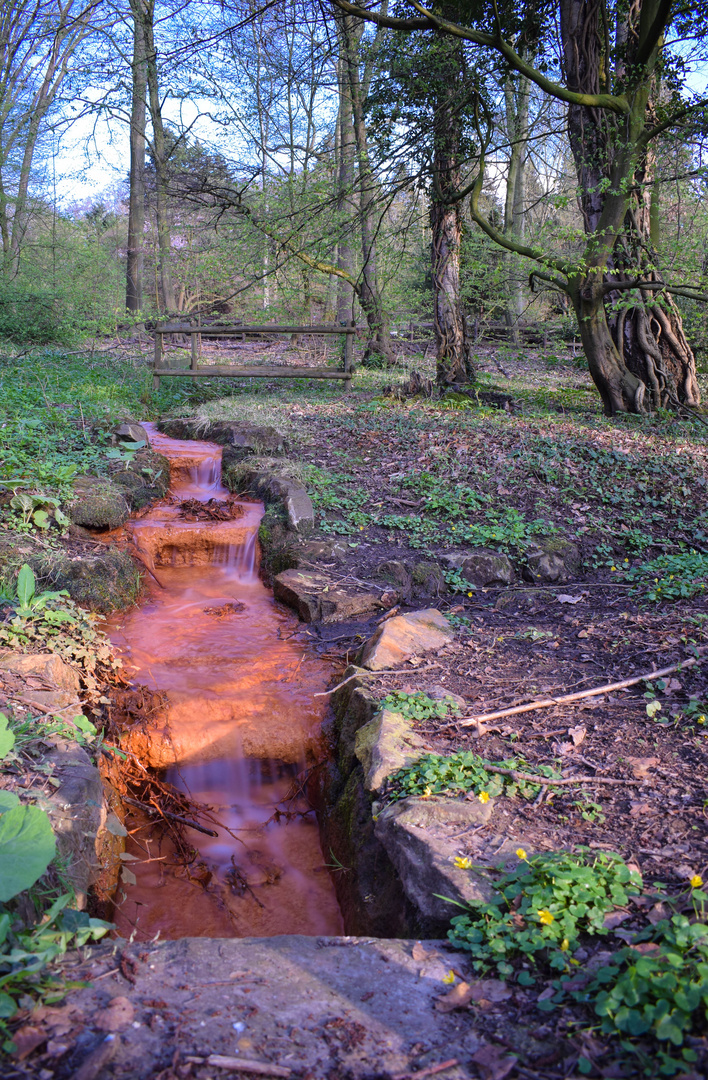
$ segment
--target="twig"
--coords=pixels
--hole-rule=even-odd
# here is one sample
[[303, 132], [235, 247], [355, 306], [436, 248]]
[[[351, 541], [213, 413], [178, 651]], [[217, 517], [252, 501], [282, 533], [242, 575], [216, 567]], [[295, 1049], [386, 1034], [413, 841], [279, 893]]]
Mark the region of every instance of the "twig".
[[[394, 670], [368, 671], [361, 669], [328, 691], [314, 694], [313, 697], [329, 696], [353, 680], [360, 677], [376, 677], [388, 675], [397, 675], [404, 676], [410, 673], [407, 671], [398, 669]], [[425, 667], [412, 669], [410, 674], [430, 670], [433, 665], [426, 665]]]
[[543, 786], [565, 786], [578, 783], [591, 785], [598, 784], [621, 784], [635, 786], [639, 786], [644, 782], [640, 780], [631, 780], [603, 777], [580, 777], [557, 779], [551, 779], [491, 765], [485, 763], [484, 767], [487, 772], [508, 776], [517, 781], [531, 782]]
[[393, 1075], [389, 1080], [417, 1080], [420, 1078], [431, 1076], [447, 1070], [458, 1065], [458, 1059], [451, 1059], [425, 1068], [415, 1072], [406, 1072]]
[[292, 1069], [264, 1062], [242, 1059], [231, 1056], [212, 1054], [207, 1059], [206, 1063], [211, 1066], [228, 1069], [233, 1071], [250, 1072], [259, 1075], [280, 1077], [285, 1078], [291, 1076]]
[[157, 807], [153, 808], [131, 797], [123, 796], [123, 801], [135, 806], [152, 816], [157, 813], [178, 823], [193, 829], [211, 837], [218, 837], [219, 833], [214, 830], [209, 830], [190, 820], [174, 813]]
[[552, 698], [548, 698], [495, 712], [462, 719], [456, 722], [462, 727], [475, 726], [480, 730], [480, 726], [488, 721], [556, 705], [568, 703], [627, 688], [642, 682], [662, 677], [680, 670], [695, 666], [708, 650], [705, 648], [697, 650], [698, 655], [662, 669], [654, 670], [639, 676], [584, 691]]

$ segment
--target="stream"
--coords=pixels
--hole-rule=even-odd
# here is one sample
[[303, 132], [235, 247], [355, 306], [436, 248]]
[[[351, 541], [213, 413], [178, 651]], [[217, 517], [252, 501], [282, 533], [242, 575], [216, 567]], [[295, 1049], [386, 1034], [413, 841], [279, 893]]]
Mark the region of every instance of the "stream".
[[[168, 842], [152, 838], [144, 827], [128, 839], [128, 883], [119, 887], [114, 919], [122, 936], [151, 937], [265, 937], [280, 934], [341, 934], [342, 919], [322, 852], [315, 813], [272, 819], [277, 806], [282, 810], [293, 781], [306, 766], [308, 749], [316, 745], [327, 698], [315, 697], [330, 682], [331, 670], [299, 641], [297, 618], [279, 609], [258, 576], [257, 533], [263, 505], [233, 500], [221, 483], [221, 446], [168, 438], [146, 423], [152, 449], [170, 459], [171, 483], [169, 497], [127, 524], [135, 545], [154, 569], [157, 581], [148, 577], [139, 607], [110, 617], [106, 628], [132, 682], [167, 694], [169, 727], [167, 779], [213, 809], [214, 817], [236, 835], [219, 828], [216, 839], [189, 829], [188, 838], [200, 854], [191, 869], [174, 864]], [[184, 503], [208, 504], [211, 499], [234, 504], [233, 520], [200, 521], [203, 514], [185, 511]], [[287, 802], [287, 809], [305, 811], [303, 799]]]

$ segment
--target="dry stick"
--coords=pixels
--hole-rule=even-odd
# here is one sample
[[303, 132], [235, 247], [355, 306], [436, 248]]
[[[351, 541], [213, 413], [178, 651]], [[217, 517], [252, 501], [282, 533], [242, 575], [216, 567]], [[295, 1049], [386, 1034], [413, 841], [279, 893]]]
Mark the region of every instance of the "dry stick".
[[550, 779], [490, 765], [485, 763], [484, 769], [489, 772], [508, 776], [517, 781], [524, 781], [543, 786], [565, 786], [579, 783], [591, 785], [596, 784], [621, 784], [635, 786], [639, 786], [644, 782], [640, 780], [632, 780], [604, 777], [589, 777], [585, 776], [561, 779]]
[[466, 718], [456, 722], [460, 726], [479, 726], [485, 722], [513, 715], [524, 713], [551, 706], [573, 702], [606, 693], [627, 688], [642, 682], [661, 677], [695, 665], [706, 653], [708, 649], [704, 648], [697, 650], [698, 655], [662, 669], [655, 670], [639, 676], [584, 691], [553, 698], [548, 698], [495, 712]]
[[458, 1059], [450, 1059], [443, 1062], [422, 1069], [418, 1071], [401, 1073], [392, 1076], [390, 1080], [417, 1080], [424, 1077], [431, 1076], [449, 1069], [459, 1064]]
[[433, 665], [427, 665], [426, 667], [420, 668], [415, 668], [410, 671], [402, 670], [393, 670], [371, 671], [360, 670], [340, 683], [330, 690], [324, 692], [313, 694], [314, 697], [328, 696], [334, 693], [353, 680], [362, 677], [375, 677], [387, 675], [395, 675], [404, 676], [409, 674], [420, 673], [424, 671], [430, 670]]
[[174, 813], [157, 807], [153, 808], [131, 797], [123, 796], [123, 801], [135, 806], [152, 816], [157, 812], [165, 817], [175, 821], [178, 823], [193, 829], [211, 837], [218, 837], [218, 832], [213, 830], [209, 830], [190, 820]]

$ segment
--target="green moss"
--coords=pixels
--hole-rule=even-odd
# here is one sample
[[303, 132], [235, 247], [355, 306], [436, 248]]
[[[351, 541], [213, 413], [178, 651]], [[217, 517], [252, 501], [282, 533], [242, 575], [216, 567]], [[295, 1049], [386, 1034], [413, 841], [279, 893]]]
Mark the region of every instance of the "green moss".
[[26, 557], [36, 575], [38, 585], [45, 589], [59, 590], [66, 589], [73, 600], [89, 610], [103, 614], [128, 607], [136, 601], [140, 588], [141, 576], [133, 560], [128, 553], [114, 547], [107, 547], [106, 551], [94, 556], [76, 559], [71, 559], [59, 552], [37, 553]]

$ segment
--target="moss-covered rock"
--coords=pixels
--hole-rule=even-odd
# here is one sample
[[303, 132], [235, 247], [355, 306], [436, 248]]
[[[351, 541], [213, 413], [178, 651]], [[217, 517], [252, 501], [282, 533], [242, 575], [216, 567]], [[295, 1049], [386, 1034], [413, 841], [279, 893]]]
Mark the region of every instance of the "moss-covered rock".
[[168, 490], [170, 479], [170, 463], [165, 457], [146, 448], [138, 452], [128, 464], [121, 463], [117, 471], [113, 472], [110, 477], [112, 486], [121, 492], [132, 510], [139, 510], [159, 499], [164, 497]]
[[541, 537], [527, 546], [525, 564], [522, 571], [525, 579], [534, 582], [563, 583], [578, 573], [582, 564], [580, 552], [576, 544], [562, 537]]
[[82, 476], [77, 478], [74, 484], [74, 497], [68, 508], [68, 514], [73, 524], [95, 530], [111, 530], [123, 525], [130, 515], [130, 508], [123, 491], [110, 482], [91, 476]]
[[104, 614], [130, 606], [137, 600], [141, 582], [140, 574], [130, 554], [115, 547], [106, 547], [105, 551], [78, 558], [70, 558], [60, 552], [32, 553], [25, 558], [36, 575], [38, 587], [43, 589], [66, 590], [73, 600], [92, 611]]
[[447, 592], [447, 587], [441, 567], [437, 564], [432, 562], [420, 562], [414, 566], [411, 574], [413, 595], [418, 598], [424, 598], [437, 596]]

